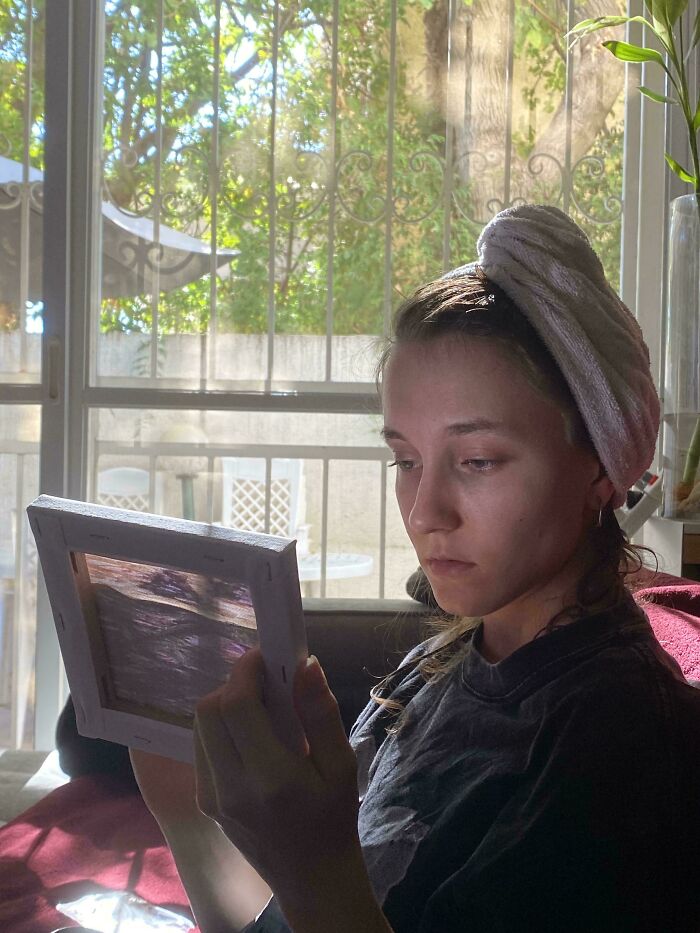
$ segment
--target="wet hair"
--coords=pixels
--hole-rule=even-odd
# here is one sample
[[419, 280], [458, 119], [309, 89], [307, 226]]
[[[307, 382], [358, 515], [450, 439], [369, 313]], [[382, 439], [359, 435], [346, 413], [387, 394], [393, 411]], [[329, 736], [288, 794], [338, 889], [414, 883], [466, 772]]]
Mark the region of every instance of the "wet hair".
[[[474, 273], [447, 279], [439, 279], [421, 287], [400, 305], [394, 319], [392, 333], [380, 357], [377, 368], [377, 385], [380, 392], [383, 374], [395, 346], [410, 342], [430, 342], [445, 338], [470, 340], [485, 339], [500, 346], [520, 369], [535, 390], [558, 407], [564, 420], [567, 439], [572, 445], [595, 452], [594, 446], [570, 389], [553, 357], [525, 316], [500, 288], [477, 267]], [[617, 605], [626, 598], [625, 577], [642, 569], [641, 548], [631, 545], [620, 527], [612, 507], [608, 506], [601, 513], [601, 522], [589, 529], [590, 550], [593, 558], [579, 582], [574, 603], [558, 612], [535, 637], [539, 637], [568, 622]], [[422, 657], [417, 666], [426, 680], [438, 678], [448, 672], [458, 660], [465, 646], [464, 636], [479, 623], [479, 619], [450, 616], [440, 613], [428, 621], [428, 628], [439, 635], [432, 651]], [[372, 688], [371, 697], [390, 710], [401, 711], [403, 706], [385, 695], [396, 682], [396, 670]], [[401, 718], [391, 732], [400, 727]]]

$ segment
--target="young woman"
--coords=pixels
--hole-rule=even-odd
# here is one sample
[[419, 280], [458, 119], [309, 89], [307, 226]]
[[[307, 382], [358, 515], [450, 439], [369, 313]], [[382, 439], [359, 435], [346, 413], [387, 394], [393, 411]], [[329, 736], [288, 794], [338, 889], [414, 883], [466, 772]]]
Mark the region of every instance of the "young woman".
[[696, 933], [700, 926], [700, 693], [685, 682], [624, 586], [625, 571], [640, 567], [615, 520], [614, 509], [653, 457], [659, 413], [645, 346], [634, 318], [611, 289], [582, 231], [556, 208], [529, 206], [502, 211], [485, 229], [479, 241], [479, 261], [421, 289], [399, 309], [393, 338], [380, 364], [385, 439], [393, 451], [398, 501], [405, 525], [444, 618], [436, 635], [413, 651], [372, 697], [347, 742], [333, 697], [315, 660], [296, 673], [295, 702], [310, 745], [307, 757], [292, 756], [274, 739], [262, 700], [262, 663], [256, 650], [240, 659], [229, 684], [200, 703], [196, 731], [196, 800], [192, 772], [139, 754], [133, 758], [141, 789], [169, 840], [202, 930], [313, 933]]

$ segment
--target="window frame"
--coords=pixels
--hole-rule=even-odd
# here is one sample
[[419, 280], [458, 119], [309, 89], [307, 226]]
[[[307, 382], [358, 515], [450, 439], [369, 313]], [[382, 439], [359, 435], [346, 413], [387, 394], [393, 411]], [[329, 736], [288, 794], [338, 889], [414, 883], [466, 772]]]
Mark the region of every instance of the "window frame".
[[[98, 0], [54, 0], [46, 5], [46, 29], [52, 40], [46, 43], [46, 143], [44, 201], [44, 324], [41, 386], [0, 386], [0, 401], [42, 402], [40, 492], [75, 498], [85, 498], [88, 468], [88, 415], [92, 408], [220, 409], [286, 412], [363, 413], [380, 411], [375, 392], [261, 393], [218, 391], [91, 387], [89, 381], [90, 315], [99, 262], [99, 237], [89, 237], [86, 231], [100, 229], [100, 178], [102, 55], [104, 36], [104, 5]], [[662, 313], [665, 287], [663, 272], [668, 195], [682, 186], [666, 171], [663, 158], [665, 137], [678, 143], [684, 127], [660, 106], [629, 90], [642, 83], [663, 92], [663, 85], [652, 67], [628, 65], [623, 186], [621, 296], [636, 312], [650, 347], [654, 374], [661, 385]], [[35, 748], [52, 748], [55, 724], [66, 690], [56, 636], [45, 589], [40, 581], [37, 614]], [[630, 41], [643, 42], [642, 28], [634, 23], [629, 30]], [[643, 12], [642, 0], [630, 4], [630, 16]], [[687, 16], [694, 16], [699, 0], [691, 0]]]

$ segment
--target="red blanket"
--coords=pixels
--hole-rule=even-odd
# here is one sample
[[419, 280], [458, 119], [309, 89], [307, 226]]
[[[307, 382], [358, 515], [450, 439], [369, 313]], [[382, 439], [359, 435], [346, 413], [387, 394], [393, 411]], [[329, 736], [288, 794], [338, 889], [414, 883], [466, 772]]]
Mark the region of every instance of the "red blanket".
[[54, 908], [56, 903], [74, 900], [89, 892], [130, 890], [152, 904], [165, 907], [190, 917], [186, 896], [158, 826], [135, 791], [107, 776], [78, 778], [59, 788], [0, 830], [0, 930], [4, 933], [47, 933], [61, 927], [77, 925]]
[[[132, 891], [150, 903], [187, 914], [187, 900], [162, 834], [138, 794], [115, 781], [102, 776], [79, 778], [60, 788], [0, 830], [0, 932], [5, 933], [45, 933], [73, 923], [55, 910], [55, 903], [74, 899], [89, 891]], [[686, 678], [700, 680], [700, 584], [657, 574], [652, 585], [637, 591], [634, 597], [643, 605], [661, 645], [678, 661]]]

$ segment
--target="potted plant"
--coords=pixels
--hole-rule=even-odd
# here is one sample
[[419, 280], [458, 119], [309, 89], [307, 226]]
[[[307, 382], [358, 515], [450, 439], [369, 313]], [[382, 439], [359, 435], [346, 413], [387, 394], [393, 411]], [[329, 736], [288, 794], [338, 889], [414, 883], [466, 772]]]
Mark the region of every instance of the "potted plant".
[[667, 305], [663, 459], [666, 476], [663, 514], [670, 517], [700, 518], [700, 482], [696, 482], [700, 453], [700, 162], [698, 150], [698, 131], [700, 127], [700, 94], [690, 86], [688, 68], [689, 59], [700, 42], [700, 13], [696, 15], [689, 40], [684, 36], [683, 17], [689, 0], [645, 0], [647, 16], [605, 16], [581, 21], [566, 35], [576, 41], [600, 29], [635, 22], [645, 25], [656, 37], [662, 51], [611, 39], [601, 44], [622, 62], [655, 63], [666, 73], [668, 94], [660, 94], [642, 85], [639, 92], [657, 103], [680, 107], [688, 134], [691, 163], [687, 169], [667, 151], [664, 156], [670, 169], [684, 182], [692, 186], [692, 193], [675, 199], [671, 206]]

